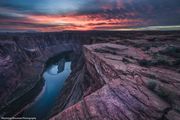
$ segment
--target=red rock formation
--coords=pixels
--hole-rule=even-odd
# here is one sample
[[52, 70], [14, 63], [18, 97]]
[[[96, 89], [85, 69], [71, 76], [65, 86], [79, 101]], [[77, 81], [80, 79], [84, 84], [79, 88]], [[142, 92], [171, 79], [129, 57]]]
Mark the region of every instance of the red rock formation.
[[85, 97], [80, 101], [76, 104], [66, 109], [50, 119], [51, 120], [116, 120], [161, 120], [165, 119], [172, 120], [178, 120], [180, 115], [178, 111], [180, 100], [179, 95], [180, 97], [180, 74], [175, 71], [159, 67], [153, 66], [145, 67], [147, 66], [140, 66], [140, 61], [145, 60], [149, 61], [154, 59], [151, 55], [144, 52], [141, 49], [128, 46], [119, 45], [111, 44], [96, 44], [88, 46], [84, 46], [84, 52], [87, 69], [91, 76], [95, 80], [95, 84], [100, 84], [101, 88], [97, 89], [92, 87], [90, 88], [91, 94]]
[[[38, 84], [39, 84], [40, 79], [42, 82], [41, 75], [44, 69], [44, 66], [47, 60], [52, 57], [63, 52], [68, 51], [75, 51], [78, 55], [80, 50], [79, 42], [75, 43], [74, 44], [72, 40], [63, 41], [59, 40], [56, 40], [59, 38], [54, 38], [52, 41], [46, 38], [48, 35], [43, 36], [43, 34], [16, 34], [18, 35], [10, 34], [4, 34], [0, 36], [0, 37], [4, 37], [4, 39], [0, 39], [0, 116], [3, 116], [7, 114], [11, 116], [12, 115], [17, 112], [25, 106], [26, 104], [31, 102], [31, 96], [29, 95], [30, 98], [25, 98], [24, 95], [25, 95], [29, 92]], [[34, 94], [38, 93], [38, 91], [37, 90]], [[56, 34], [54, 37], [57, 37]], [[11, 111], [10, 113], [8, 112]]]
[[[60, 108], [59, 112], [78, 102], [83, 97], [85, 97], [113, 81], [113, 79], [118, 79], [131, 81], [135, 86], [137, 83], [151, 90], [148, 91], [155, 93], [157, 97], [165, 102], [173, 109], [166, 109], [162, 118], [168, 117], [169, 120], [172, 115], [176, 115], [179, 108], [179, 86], [180, 60], [179, 55], [180, 47], [179, 49], [180, 44], [179, 40], [180, 36], [179, 31], [175, 32], [161, 32], [155, 31], [141, 32], [122, 32], [108, 31], [72, 32], [66, 31], [68, 32], [50, 33], [0, 33], [0, 108], [10, 104], [11, 103], [24, 94], [24, 95], [38, 82], [43, 66], [47, 59], [61, 52], [72, 50], [80, 53], [82, 44], [97, 43], [107, 42], [108, 43], [120, 44], [120, 47], [115, 45], [106, 46], [102, 45], [95, 45], [95, 48], [87, 47], [84, 52], [86, 56], [86, 66], [82, 65], [78, 71], [74, 70], [67, 81], [69, 81], [65, 89], [65, 93], [58, 99], [61, 103], [56, 106]], [[0, 114], [5, 111], [0, 109]]]

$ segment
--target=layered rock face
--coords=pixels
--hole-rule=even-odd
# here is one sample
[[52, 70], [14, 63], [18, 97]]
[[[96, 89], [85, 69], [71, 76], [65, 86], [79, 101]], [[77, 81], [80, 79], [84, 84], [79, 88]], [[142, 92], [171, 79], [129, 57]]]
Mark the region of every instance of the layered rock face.
[[[83, 50], [85, 58], [86, 69], [92, 78], [91, 80], [91, 84], [87, 90], [89, 94], [84, 96], [78, 103], [72, 106], [67, 108], [55, 116], [50, 119], [53, 120], [103, 120], [101, 119], [110, 120], [178, 120], [180, 117], [179, 109], [180, 107], [180, 75], [178, 69], [179, 64], [178, 59], [179, 55], [178, 48], [177, 44], [171, 45], [171, 47], [176, 48], [176, 52], [173, 53], [173, 57], [169, 57], [172, 54], [168, 54], [171, 50], [161, 47], [165, 45], [162, 45], [156, 48], [151, 47], [150, 49], [142, 50], [145, 48], [138, 47], [134, 47], [133, 48], [134, 44], [123, 43], [124, 45], [117, 40], [116, 44], [107, 43], [103, 44], [97, 44], [86, 46], [85, 45]], [[168, 57], [167, 59], [162, 62], [157, 58], [157, 54], [162, 57], [161, 55]]]
[[74, 68], [71, 73], [67, 80], [66, 79], [65, 84], [60, 94], [54, 107], [49, 116], [49, 118], [57, 114], [67, 108], [75, 104], [80, 101], [83, 97], [84, 96], [86, 96], [92, 92], [93, 91], [88, 91], [91, 89], [88, 89], [94, 85], [90, 82], [93, 82], [93, 80], [88, 72], [86, 67], [85, 64], [84, 56], [80, 56], [78, 60], [74, 66]]
[[[15, 113], [25, 105], [31, 102], [29, 99], [22, 99], [25, 95], [31, 98], [30, 94], [39, 91], [40, 87], [36, 88], [37, 84], [43, 86], [40, 79], [46, 62], [49, 58], [53, 57], [63, 52], [69, 51], [73, 51], [76, 53], [75, 60], [72, 64], [72, 72], [67, 81], [58, 99], [52, 115], [59, 114], [51, 119], [118, 119], [166, 119], [173, 120], [179, 118], [179, 89], [180, 53], [180, 44], [179, 40], [180, 36], [179, 32], [116, 32], [104, 31], [100, 32], [94, 31], [96, 32], [71, 32], [49, 33], [31, 33], [0, 34], [0, 116], [9, 112], [6, 108], [10, 109], [13, 108]], [[84, 53], [80, 58], [82, 44], [103, 43], [101, 42], [109, 44], [100, 44], [84, 47]], [[63, 66], [63, 62], [58, 64]], [[31, 90], [38, 90], [32, 92]], [[28, 101], [27, 102], [23, 104], [24, 101]]]
[[[0, 116], [6, 114], [6, 109], [17, 108], [13, 111], [16, 112], [26, 104], [22, 104], [24, 101], [30, 102], [29, 99], [20, 99], [25, 98], [24, 95], [32, 90], [37, 84], [40, 80], [42, 71], [43, 73], [44, 66], [47, 60], [52, 57], [63, 52], [72, 51], [76, 54], [77, 60], [81, 51], [81, 44], [88, 44], [94, 42], [92, 41], [97, 41], [97, 35], [103, 37], [109, 36], [103, 32], [97, 32], [99, 33], [93, 32], [59, 32], [57, 33], [0, 33]], [[99, 39], [98, 42], [101, 42], [102, 39]], [[30, 98], [34, 98], [31, 95]], [[6, 106], [11, 106], [10, 108]], [[35, 92], [39, 91], [39, 89]]]
[[[72, 39], [69, 39], [65, 40], [61, 38], [63, 35], [50, 34], [46, 33], [45, 35], [43, 34], [24, 34], [12, 35], [14, 34], [2, 35], [1, 37], [3, 36], [0, 41], [0, 115], [4, 116], [4, 115], [8, 114], [12, 115], [7, 111], [11, 110], [13, 114], [23, 107], [25, 105], [30, 102], [29, 100], [33, 97], [37, 96], [36, 95], [32, 96], [27, 92], [31, 91], [35, 86], [37, 86], [41, 80], [41, 84], [43, 84], [43, 81], [41, 79], [41, 75], [44, 69], [44, 66], [47, 60], [52, 57], [61, 53], [68, 51], [73, 51], [77, 56], [80, 54], [81, 50], [81, 44], [80, 44], [77, 39], [75, 43]], [[26, 100], [24, 95], [26, 94], [28, 93], [30, 98], [26, 98]], [[37, 89], [36, 93], [35, 91], [33, 92], [38, 94], [40, 90], [36, 88]], [[20, 101], [17, 100], [19, 99]]]

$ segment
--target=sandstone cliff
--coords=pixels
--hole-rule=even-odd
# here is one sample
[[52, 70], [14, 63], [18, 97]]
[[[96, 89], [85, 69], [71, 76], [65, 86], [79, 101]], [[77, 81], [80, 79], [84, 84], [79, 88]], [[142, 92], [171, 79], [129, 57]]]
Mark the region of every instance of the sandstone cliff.
[[[68, 114], [63, 119], [70, 119], [75, 115], [83, 119], [97, 118], [98, 119], [104, 118], [105, 119], [119, 119], [124, 116], [133, 117], [135, 120], [139, 114], [140, 119], [144, 119], [148, 116], [153, 116], [148, 119], [174, 119], [178, 118], [179, 104], [179, 93], [180, 51], [180, 36], [179, 32], [131, 32], [91, 31], [89, 32], [70, 32], [48, 33], [0, 33], [0, 112], [0, 116], [8, 113], [8, 109], [14, 108], [12, 115], [13, 114], [20, 110], [24, 105], [30, 103], [29, 99], [22, 99], [24, 95], [29, 97], [31, 93], [36, 93], [40, 90], [43, 83], [40, 79], [45, 65], [48, 59], [66, 51], [73, 51], [77, 54], [73, 61], [72, 66], [74, 69], [66, 82], [66, 84], [58, 100], [54, 109], [53, 115], [60, 113], [54, 118], [61, 119], [63, 114]], [[111, 44], [100, 44], [92, 46], [85, 46], [84, 53], [79, 61], [81, 50], [81, 46], [85, 44], [102, 43], [113, 43]], [[124, 92], [119, 92], [116, 96], [116, 88]], [[86, 108], [86, 101], [93, 101], [93, 103], [89, 102], [88, 103]], [[107, 91], [107, 95], [104, 96], [104, 91]], [[71, 110], [72, 115], [66, 112]], [[121, 84], [126, 87], [122, 88], [121, 89]], [[91, 103], [92, 105], [91, 109], [89, 108]], [[119, 44], [119, 46], [113, 45], [115, 44]], [[94, 93], [96, 97], [92, 97]], [[78, 108], [82, 104], [82, 108]], [[94, 111], [96, 113], [89, 114]], [[127, 110], [128, 114], [124, 114]], [[22, 103], [27, 100], [27, 103]], [[99, 115], [92, 115], [97, 113]], [[119, 116], [120, 113], [124, 115]], [[107, 115], [111, 117], [106, 118]], [[77, 107], [76, 112], [74, 109]], [[31, 95], [35, 97], [37, 95]], [[111, 104], [115, 102], [115, 105]]]
[[[77, 39], [76, 44], [73, 40], [69, 39], [65, 41], [64, 39], [59, 40], [62, 35], [50, 34], [22, 34], [15, 35], [13, 34], [6, 34], [8, 35], [2, 34], [0, 41], [0, 116], [11, 115], [15, 113], [28, 103], [33, 100], [33, 98], [38, 94], [39, 90], [43, 85], [43, 81], [41, 79], [41, 75], [44, 69], [44, 65], [45, 65], [47, 60], [52, 57], [61, 53], [68, 51], [74, 51], [75, 54], [80, 54], [81, 48], [80, 50], [81, 46]], [[40, 86], [36, 90], [32, 92], [33, 88], [38, 85]], [[29, 96], [26, 96], [27, 92]]]
[[[180, 107], [180, 75], [176, 69], [173, 69], [173, 66], [168, 65], [168, 70], [165, 64], [155, 64], [147, 65], [143, 61], [156, 61], [153, 55], [143, 51], [142, 49], [127, 45], [119, 45], [113, 44], [107, 43], [109, 44], [96, 44], [88, 46], [84, 46], [84, 51], [85, 61], [87, 69], [86, 69], [92, 78], [91, 81], [93, 83], [88, 89], [90, 94], [83, 97], [81, 101], [76, 104], [72, 106], [67, 108], [55, 116], [50, 119], [53, 120], [90, 120], [88, 119], [97, 120], [103, 120], [101, 119], [110, 120], [162, 120], [166, 119], [171, 120], [178, 120], [180, 117], [179, 109]], [[95, 87], [97, 83], [99, 87]]]

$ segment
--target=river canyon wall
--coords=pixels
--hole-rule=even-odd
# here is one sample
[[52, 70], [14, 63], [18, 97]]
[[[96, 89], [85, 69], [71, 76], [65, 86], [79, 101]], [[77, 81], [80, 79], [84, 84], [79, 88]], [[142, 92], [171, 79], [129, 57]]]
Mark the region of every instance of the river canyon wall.
[[54, 56], [67, 51], [73, 51], [77, 56], [80, 54], [81, 50], [81, 45], [79, 40], [83, 40], [82, 39], [81, 37], [76, 38], [76, 36], [72, 35], [73, 37], [65, 34], [67, 33], [61, 34], [57, 34], [53, 33], [49, 34], [48, 33], [44, 34], [5, 34], [1, 35], [0, 46], [0, 97], [1, 115], [6, 114], [7, 114], [6, 109], [8, 112], [12, 108], [13, 109], [12, 114], [23, 106], [23, 101], [27, 101], [28, 102], [27, 98], [20, 101], [22, 104], [16, 103], [18, 99], [21, 99], [25, 94], [36, 86], [39, 81], [44, 81], [42, 80], [41, 79], [41, 75], [44, 69], [45, 64], [47, 60]]
[[[150, 38], [150, 36], [144, 39], [132, 40], [122, 40], [112, 41], [108, 43], [103, 43], [85, 46], [83, 48], [83, 52], [85, 64], [81, 72], [78, 76], [82, 76], [83, 72], [90, 78], [88, 80], [84, 75], [84, 79], [77, 79], [76, 83], [81, 84], [81, 87], [86, 85], [86, 89], [80, 89], [84, 91], [73, 89], [75, 91], [70, 91], [65, 100], [69, 103], [60, 102], [60, 112], [51, 118], [51, 120], [63, 120], [61, 119], [70, 120], [100, 120], [104, 119], [109, 120], [178, 120], [180, 116], [179, 110], [180, 106], [180, 81], [179, 67], [180, 63], [179, 59], [180, 47], [179, 37], [162, 35], [157, 38]], [[77, 103], [73, 105], [72, 104], [77, 97], [73, 95], [82, 95], [81, 100]], [[75, 83], [72, 88], [76, 87]], [[61, 107], [65, 104], [66, 107]]]
[[[179, 114], [179, 78], [180, 80], [179, 71], [179, 53], [180, 39], [179, 32], [112, 32], [108, 31], [100, 32], [94, 31], [96, 32], [70, 32], [48, 33], [6, 33], [0, 34], [0, 110], [1, 116], [14, 114], [31, 101], [27, 101], [25, 95], [35, 89], [34, 93], [40, 90], [43, 85], [43, 80], [41, 79], [41, 75], [45, 67], [47, 61], [51, 58], [63, 52], [72, 51], [77, 55], [72, 65], [73, 67], [72, 72], [68, 78], [64, 87], [51, 114], [51, 119], [83, 119], [81, 120], [88, 119], [128, 119], [140, 119], [144, 120], [149, 119], [166, 119], [173, 120], [178, 118]], [[81, 46], [95, 43], [97, 44], [83, 47]], [[23, 104], [22, 101], [26, 101], [28, 102]], [[35, 88], [38, 84], [39, 88]], [[31, 95], [35, 97], [37, 95]]]

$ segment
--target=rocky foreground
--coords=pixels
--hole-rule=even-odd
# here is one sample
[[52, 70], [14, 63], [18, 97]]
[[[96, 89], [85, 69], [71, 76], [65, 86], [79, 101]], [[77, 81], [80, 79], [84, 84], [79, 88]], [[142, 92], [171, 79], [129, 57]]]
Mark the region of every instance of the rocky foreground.
[[31, 103], [41, 90], [43, 86], [43, 80], [41, 76], [45, 68], [47, 61], [51, 58], [55, 56], [64, 52], [72, 51], [76, 54], [78, 54], [80, 50], [80, 45], [78, 39], [75, 44], [72, 39], [66, 39], [66, 37], [60, 39], [64, 34], [54, 34], [56, 33], [48, 34], [16, 34], [7, 34], [3, 33], [5, 34], [0, 35], [0, 116], [11, 116], [16, 114], [23, 108], [28, 104]]
[[[165, 31], [167, 32], [149, 31], [145, 32], [139, 31], [126, 32], [104, 31], [90, 31], [88, 32], [70, 32], [48, 33], [0, 33], [0, 116], [14, 116], [33, 100], [41, 90], [43, 83], [41, 74], [48, 63], [61, 53], [73, 51], [75, 57], [72, 57], [72, 72], [66, 81], [66, 83], [62, 91], [59, 95], [52, 111], [48, 116], [53, 120], [58, 119], [66, 120], [70, 119], [98, 119], [117, 120], [122, 119], [139, 120], [143, 119], [170, 120], [174, 120], [179, 119], [180, 109], [180, 55], [180, 31]], [[63, 65], [63, 61], [58, 63], [59, 66]], [[83, 44], [84, 46], [82, 51]]]
[[[89, 91], [89, 95], [85, 95], [79, 102], [72, 106], [68, 107], [64, 110], [51, 118], [51, 120], [180, 120], [180, 74], [179, 67], [180, 63], [179, 58], [179, 44], [170, 45], [169, 47], [163, 44], [158, 47], [150, 47], [145, 49], [140, 47], [136, 47], [132, 44], [123, 43], [123, 44], [116, 40], [116, 44], [108, 43], [104, 43], [84, 46], [83, 50], [85, 61], [85, 65], [88, 72], [92, 78], [91, 82], [91, 86], [85, 91]], [[99, 88], [95, 87], [98, 83]]]

